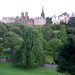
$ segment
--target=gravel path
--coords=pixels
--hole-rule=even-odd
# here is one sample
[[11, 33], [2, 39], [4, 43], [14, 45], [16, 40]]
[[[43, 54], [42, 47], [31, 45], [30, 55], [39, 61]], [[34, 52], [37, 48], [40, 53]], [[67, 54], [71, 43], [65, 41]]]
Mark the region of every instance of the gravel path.
[[58, 66], [57, 65], [45, 64], [45, 67], [57, 68]]

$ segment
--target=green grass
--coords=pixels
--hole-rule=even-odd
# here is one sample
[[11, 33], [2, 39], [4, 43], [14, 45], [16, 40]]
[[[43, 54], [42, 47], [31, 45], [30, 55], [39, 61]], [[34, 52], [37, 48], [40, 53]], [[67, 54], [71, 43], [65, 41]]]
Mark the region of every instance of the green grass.
[[45, 52], [46, 60], [50, 60], [49, 61], [51, 65], [53, 61], [54, 65], [55, 63], [53, 60], [53, 56], [52, 52], [51, 52], [44, 50]]
[[[27, 69], [22, 67], [13, 66], [12, 63], [8, 62], [6, 62], [0, 61], [0, 75], [62, 75], [61, 73], [57, 72], [55, 68], [43, 67], [37, 67], [39, 66], [36, 67]], [[63, 75], [67, 75], [68, 74], [63, 74]]]
[[10, 50], [10, 48], [4, 48], [3, 51]]
[[50, 64], [53, 62], [54, 64], [53, 57], [50, 55], [44, 55], [46, 56], [46, 60], [49, 60]]
[[11, 57], [11, 53], [9, 52], [2, 52], [1, 57], [7, 58], [5, 57]]
[[54, 33], [56, 33], [60, 32], [60, 30], [54, 30]]

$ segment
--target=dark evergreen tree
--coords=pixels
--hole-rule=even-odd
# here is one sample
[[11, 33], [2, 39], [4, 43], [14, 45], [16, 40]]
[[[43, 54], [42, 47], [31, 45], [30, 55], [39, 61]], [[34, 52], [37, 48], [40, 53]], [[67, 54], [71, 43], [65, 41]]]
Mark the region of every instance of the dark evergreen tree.
[[45, 57], [43, 53], [43, 49], [42, 45], [41, 36], [37, 30], [31, 27], [27, 27], [29, 28], [25, 31], [24, 38], [24, 40], [18, 49], [13, 52], [12, 55], [12, 62], [15, 64], [19, 64], [21, 66], [28, 67], [26, 68], [31, 67], [35, 66], [35, 60], [37, 64], [37, 65], [45, 63]]
[[64, 45], [59, 46], [58, 49], [57, 49], [59, 54], [55, 61], [58, 65], [58, 69], [56, 69], [60, 72], [62, 72], [66, 71], [70, 73], [71, 75], [75, 75], [75, 35], [70, 35], [68, 39], [65, 43], [62, 44]]

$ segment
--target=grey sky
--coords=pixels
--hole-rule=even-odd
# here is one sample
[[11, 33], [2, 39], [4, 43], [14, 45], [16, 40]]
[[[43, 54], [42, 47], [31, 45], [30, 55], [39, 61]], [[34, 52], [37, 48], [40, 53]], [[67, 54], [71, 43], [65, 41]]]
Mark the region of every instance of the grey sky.
[[34, 18], [40, 16], [42, 11], [42, 6], [44, 6], [44, 9], [45, 17], [50, 17], [54, 15], [58, 15], [57, 16], [63, 13], [64, 12], [66, 12], [70, 14], [73, 12], [75, 12], [75, 8], [74, 10], [75, 6], [75, 0], [0, 0], [0, 19], [1, 21], [2, 17], [16, 17], [17, 15], [20, 16], [21, 14], [21, 12], [26, 12], [27, 11], [30, 18]]

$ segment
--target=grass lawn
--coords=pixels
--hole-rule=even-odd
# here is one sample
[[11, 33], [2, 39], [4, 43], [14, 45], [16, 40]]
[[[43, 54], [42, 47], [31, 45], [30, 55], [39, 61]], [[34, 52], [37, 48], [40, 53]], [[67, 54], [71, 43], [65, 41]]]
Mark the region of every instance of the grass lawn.
[[3, 51], [10, 50], [10, 48], [4, 48]]
[[54, 64], [53, 57], [50, 55], [44, 55], [46, 56], [46, 60], [49, 60], [50, 64], [53, 62]]
[[1, 57], [7, 58], [5, 57], [11, 57], [11, 53], [9, 52], [2, 52]]
[[60, 32], [60, 30], [54, 30], [54, 33], [56, 33]]
[[[21, 67], [17, 67], [12, 65], [12, 63], [8, 62], [6, 62], [0, 61], [0, 75], [62, 75], [61, 73], [57, 72], [55, 68], [43, 67], [36, 67], [28, 69]], [[67, 75], [68, 74], [63, 74], [63, 75]]]

